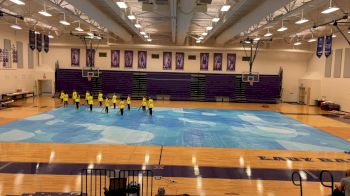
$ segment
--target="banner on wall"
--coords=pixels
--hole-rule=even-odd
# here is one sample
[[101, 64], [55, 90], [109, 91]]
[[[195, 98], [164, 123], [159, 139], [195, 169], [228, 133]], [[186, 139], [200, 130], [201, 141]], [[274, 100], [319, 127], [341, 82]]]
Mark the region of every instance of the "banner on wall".
[[324, 40], [326, 38], [322, 37], [319, 37], [317, 43], [317, 49], [316, 54], [319, 59], [323, 54]]
[[49, 39], [48, 35], [44, 35], [44, 51], [47, 53], [49, 50]]
[[120, 67], [120, 51], [118, 50], [111, 50], [111, 67]]
[[16, 48], [14, 47], [13, 46], [12, 53], [12, 59], [13, 63], [18, 63], [18, 53]]
[[223, 54], [221, 53], [214, 53], [214, 59], [213, 64], [214, 62], [213, 67], [214, 67], [213, 70], [216, 71], [221, 71], [222, 69], [222, 62]]
[[0, 48], [0, 62], [4, 61], [3, 60], [3, 49]]
[[172, 52], [163, 52], [163, 70], [171, 70], [172, 68]]
[[89, 67], [95, 67], [95, 51], [96, 53], [95, 49], [87, 49], [86, 52], [86, 66]]
[[37, 44], [37, 49], [40, 53], [42, 50], [42, 34], [40, 33], [38, 34], [36, 34]]
[[200, 70], [204, 71], [207, 70], [208, 70], [209, 57], [209, 53], [200, 53]]
[[125, 63], [124, 64], [125, 68], [132, 68], [133, 66], [133, 51], [130, 50], [126, 50], [124, 53], [124, 59]]
[[5, 48], [3, 51], [3, 67], [7, 67], [9, 62], [9, 50], [8, 52]]
[[325, 37], [325, 56], [328, 57], [331, 55], [332, 51], [332, 35], [329, 35]]
[[31, 30], [29, 32], [29, 46], [31, 50], [35, 50], [35, 40], [36, 42], [35, 37], [35, 32]]
[[71, 48], [71, 66], [80, 66], [80, 49], [78, 48]]
[[138, 68], [141, 69], [146, 69], [147, 65], [147, 51], [138, 51]]
[[235, 71], [236, 59], [236, 54], [228, 53], [227, 56], [227, 71]]
[[179, 70], [183, 70], [184, 68], [184, 53], [182, 52], [176, 52], [176, 68], [174, 69]]

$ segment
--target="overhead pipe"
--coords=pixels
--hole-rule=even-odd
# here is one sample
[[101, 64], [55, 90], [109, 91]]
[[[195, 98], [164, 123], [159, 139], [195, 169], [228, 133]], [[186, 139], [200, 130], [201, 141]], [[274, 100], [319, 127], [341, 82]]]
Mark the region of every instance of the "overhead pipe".
[[176, 41], [177, 45], [183, 45], [185, 42], [186, 37], [190, 27], [193, 16], [194, 11], [196, 7], [196, 0], [180, 0], [179, 4], [179, 8], [177, 11], [177, 31], [176, 36], [177, 40]]
[[172, 39], [172, 42], [175, 43], [176, 41], [176, 34], [177, 30], [176, 26], [177, 16], [177, 0], [171, 0], [169, 1], [170, 7], [169, 5], [170, 10], [171, 20]]

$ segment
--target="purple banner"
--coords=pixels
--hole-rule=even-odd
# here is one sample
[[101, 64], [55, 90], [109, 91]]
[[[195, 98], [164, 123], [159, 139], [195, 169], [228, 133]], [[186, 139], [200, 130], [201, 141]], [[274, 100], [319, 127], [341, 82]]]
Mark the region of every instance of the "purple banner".
[[40, 53], [42, 50], [42, 34], [40, 33], [38, 34], [36, 34], [37, 44], [37, 49]]
[[213, 70], [216, 71], [221, 71], [222, 69], [222, 64], [223, 54], [221, 53], [214, 53], [214, 60], [213, 64], [214, 62], [213, 67], [214, 67]]
[[319, 58], [323, 55], [324, 41], [325, 38], [323, 37], [319, 37], [317, 43], [317, 49], [316, 54], [318, 57]]
[[184, 53], [182, 52], [176, 52], [176, 68], [174, 69], [179, 70], [183, 70], [184, 68]]
[[44, 35], [44, 51], [47, 53], [49, 50], [49, 39], [48, 35]]
[[30, 49], [35, 50], [35, 32], [30, 30], [29, 33], [29, 45]]
[[120, 51], [118, 50], [111, 50], [111, 67], [120, 67]]
[[147, 65], [147, 51], [138, 51], [138, 68], [141, 69], [146, 69]]
[[124, 65], [125, 63], [125, 68], [132, 68], [133, 66], [133, 51], [126, 50], [124, 53], [124, 58], [125, 62]]
[[236, 59], [236, 54], [228, 53], [227, 56], [227, 71], [235, 71]]
[[13, 63], [18, 63], [18, 53], [16, 48], [13, 48], [12, 51], [12, 59]]
[[331, 55], [332, 51], [332, 35], [329, 35], [325, 37], [325, 56], [328, 57]]
[[171, 70], [172, 68], [172, 52], [163, 52], [163, 70]]
[[80, 49], [76, 48], [71, 48], [71, 66], [80, 66]]
[[96, 53], [95, 49], [87, 49], [86, 52], [86, 66], [89, 67], [95, 67], [95, 51]]
[[209, 57], [209, 53], [200, 53], [200, 70], [205, 71], [209, 70], [208, 69]]

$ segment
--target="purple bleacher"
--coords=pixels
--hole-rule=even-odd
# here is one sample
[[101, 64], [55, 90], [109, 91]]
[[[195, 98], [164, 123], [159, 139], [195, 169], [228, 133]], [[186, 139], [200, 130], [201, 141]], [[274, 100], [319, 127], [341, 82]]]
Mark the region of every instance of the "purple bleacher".
[[88, 81], [88, 79], [82, 77], [81, 70], [67, 69], [58, 69], [57, 72], [56, 91], [60, 91], [63, 90], [68, 93], [71, 94], [75, 89], [80, 94], [84, 96], [87, 90], [91, 91], [91, 81]]
[[[147, 81], [147, 95], [154, 97], [158, 95], [169, 95], [171, 100], [191, 100], [191, 73], [181, 73], [145, 72]], [[248, 84], [245, 85], [244, 95], [247, 102], [265, 102], [276, 103], [280, 95], [280, 87], [281, 83], [279, 75], [260, 75], [260, 82], [256, 83], [252, 86]], [[201, 74], [205, 76], [205, 99], [208, 101], [215, 101], [216, 96], [235, 98], [235, 94], [236, 88], [235, 83], [236, 77], [241, 75], [235, 74]], [[102, 70], [102, 89], [103, 93], [112, 93], [116, 92], [125, 96], [132, 93], [133, 83], [133, 74], [140, 72], [122, 71], [112, 71]], [[81, 70], [67, 69], [59, 69], [57, 72], [56, 91], [64, 90], [70, 93], [75, 89], [84, 95], [86, 90], [92, 90], [92, 82], [89, 82], [86, 78], [82, 78], [81, 74]]]
[[260, 81], [251, 86], [248, 84], [246, 84], [246, 88], [245, 95], [248, 102], [263, 102], [276, 103], [276, 102], [280, 95], [280, 79], [278, 75], [260, 75]]
[[102, 71], [102, 89], [103, 93], [117, 93], [123, 95], [121, 96], [126, 96], [131, 94], [132, 92], [132, 86], [133, 72], [126, 72], [108, 71]]
[[189, 74], [175, 73], [151, 73], [147, 74], [147, 94], [148, 96], [152, 96], [154, 97], [158, 95], [169, 95], [171, 100], [190, 100], [191, 98], [191, 75]]
[[215, 101], [217, 96], [222, 97], [229, 97], [229, 98], [234, 96], [235, 88], [235, 75], [229, 74], [231, 75], [223, 74], [206, 74], [206, 83], [205, 96], [207, 101]]

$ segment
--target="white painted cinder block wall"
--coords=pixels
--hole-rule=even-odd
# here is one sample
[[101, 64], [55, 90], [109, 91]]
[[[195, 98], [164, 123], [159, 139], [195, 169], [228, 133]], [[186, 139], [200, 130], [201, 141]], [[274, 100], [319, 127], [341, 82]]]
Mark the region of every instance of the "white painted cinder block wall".
[[[243, 51], [238, 49], [214, 48], [185, 47], [181, 48], [176, 47], [162, 46], [155, 47], [149, 46], [121, 45], [113, 47], [104, 45], [100, 47], [96, 54], [96, 65], [102, 69], [117, 70], [131, 70], [129, 69], [124, 69], [124, 50], [129, 49], [134, 50], [134, 62], [133, 71], [140, 71], [137, 68], [137, 50], [147, 50], [147, 70], [142, 71], [155, 71], [163, 72], [162, 67], [162, 57], [163, 51], [168, 51], [173, 52], [173, 68], [172, 72], [175, 72], [174, 68], [175, 60], [175, 52], [185, 52], [185, 69], [177, 72], [196, 73], [219, 73], [228, 74], [233, 73], [238, 74], [249, 70], [247, 62], [242, 62]], [[24, 69], [17, 69], [15, 65], [13, 70], [0, 70], [0, 93], [11, 92], [19, 88], [26, 90], [36, 90], [35, 81], [43, 78], [44, 73], [46, 78], [54, 80], [54, 76], [55, 62], [58, 61], [61, 68], [71, 68], [70, 57], [71, 48], [77, 46], [69, 43], [60, 43], [60, 40], [54, 40], [55, 43], [51, 45], [49, 53], [34, 51], [34, 69], [28, 69], [28, 30], [16, 31], [2, 25], [0, 35], [0, 47], [3, 47], [3, 39], [10, 39], [13, 43], [18, 40], [23, 41], [24, 46]], [[297, 101], [298, 93], [298, 80], [304, 76], [313, 53], [303, 51], [271, 49], [259, 52], [254, 65], [253, 70], [262, 74], [277, 74], [281, 66], [284, 70], [283, 90], [283, 101]], [[213, 70], [213, 52], [218, 52], [223, 53], [223, 68], [225, 71], [226, 65], [226, 53], [237, 53], [236, 71], [232, 72], [222, 71], [218, 72]], [[202, 52], [210, 52], [209, 71], [203, 72], [199, 70], [199, 54]], [[120, 68], [111, 68], [110, 63], [110, 49], [117, 49], [121, 50], [121, 54]], [[85, 48], [80, 44], [81, 52], [81, 57], [80, 67], [85, 66]], [[187, 55], [196, 55], [197, 59], [193, 61], [187, 59]], [[98, 52], [106, 52], [108, 57], [98, 57]], [[159, 54], [160, 58], [155, 60], [151, 58], [151, 54]]]
[[315, 55], [313, 55], [309, 62], [307, 69], [307, 72], [304, 77], [308, 79], [317, 80], [320, 82], [320, 89], [314, 89], [319, 93], [314, 98], [320, 98], [324, 97], [328, 100], [332, 101], [341, 105], [342, 110], [350, 112], [350, 78], [343, 78], [343, 72], [345, 64], [344, 60], [345, 52], [345, 48], [350, 48], [350, 47], [343, 37], [339, 36], [333, 40], [333, 49], [343, 49], [341, 72], [341, 78], [333, 78], [334, 62], [334, 57], [332, 64], [332, 75], [329, 79], [325, 77], [325, 65], [326, 59], [324, 55], [320, 58]]

